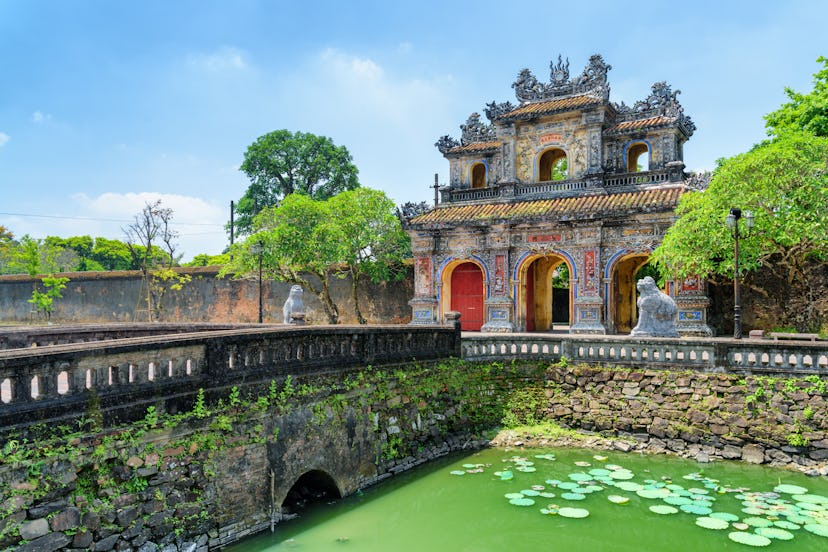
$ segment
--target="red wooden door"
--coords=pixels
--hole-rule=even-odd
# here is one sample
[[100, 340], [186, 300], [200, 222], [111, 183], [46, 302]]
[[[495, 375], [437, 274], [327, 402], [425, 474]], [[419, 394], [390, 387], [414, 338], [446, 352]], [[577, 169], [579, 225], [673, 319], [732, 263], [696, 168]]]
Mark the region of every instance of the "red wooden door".
[[484, 323], [483, 292], [483, 281], [482, 272], [478, 266], [472, 263], [463, 263], [455, 268], [451, 277], [451, 310], [461, 312], [461, 329], [468, 331], [479, 331]]

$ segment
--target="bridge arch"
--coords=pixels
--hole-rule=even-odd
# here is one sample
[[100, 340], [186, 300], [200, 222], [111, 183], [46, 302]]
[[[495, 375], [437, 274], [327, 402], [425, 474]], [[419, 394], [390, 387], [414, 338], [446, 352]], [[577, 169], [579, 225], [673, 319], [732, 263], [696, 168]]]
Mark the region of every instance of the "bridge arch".
[[343, 492], [339, 485], [331, 475], [321, 469], [312, 469], [300, 475], [287, 491], [281, 503], [281, 514], [296, 514], [311, 504], [326, 501], [342, 498]]

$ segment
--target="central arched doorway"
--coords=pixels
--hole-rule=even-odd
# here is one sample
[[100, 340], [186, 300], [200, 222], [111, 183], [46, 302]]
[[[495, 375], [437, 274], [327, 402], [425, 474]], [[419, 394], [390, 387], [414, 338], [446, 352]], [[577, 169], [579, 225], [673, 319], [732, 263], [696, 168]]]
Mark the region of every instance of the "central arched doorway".
[[614, 333], [630, 333], [637, 323], [637, 281], [647, 275], [653, 276], [658, 282], [658, 275], [655, 269], [649, 263], [649, 254], [630, 254], [618, 260], [612, 270], [612, 318]]
[[568, 326], [571, 319], [571, 307], [569, 283], [569, 267], [564, 258], [557, 255], [547, 255], [538, 257], [526, 263], [521, 278], [524, 296], [523, 307], [526, 331], [549, 331], [554, 329], [556, 324], [563, 326]]
[[462, 262], [452, 269], [450, 280], [450, 310], [460, 312], [461, 329], [465, 331], [480, 331], [484, 321], [484, 291], [482, 270], [473, 262]]

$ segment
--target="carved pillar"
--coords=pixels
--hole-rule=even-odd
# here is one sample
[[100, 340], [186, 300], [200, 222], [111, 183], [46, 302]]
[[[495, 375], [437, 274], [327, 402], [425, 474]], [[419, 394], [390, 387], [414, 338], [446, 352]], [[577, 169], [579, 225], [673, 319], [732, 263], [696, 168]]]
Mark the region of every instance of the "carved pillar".
[[603, 148], [602, 143], [602, 125], [604, 117], [603, 111], [596, 111], [583, 114], [582, 122], [587, 128], [586, 143], [587, 141], [587, 163], [586, 174], [597, 174], [602, 172], [603, 168], [602, 152]]
[[579, 334], [606, 334], [606, 328], [604, 324], [605, 315], [600, 285], [600, 269], [601, 265], [600, 254], [601, 248], [596, 245], [584, 248], [579, 256], [581, 263], [577, 280], [571, 282], [571, 287], [576, 286], [577, 292], [574, 303], [573, 314], [574, 319], [570, 326], [570, 333]]
[[[489, 293], [484, 302], [485, 314], [485, 323], [480, 330], [484, 332], [515, 332], [515, 326], [513, 322], [515, 317], [514, 308], [514, 303], [510, 295], [509, 267], [510, 263], [508, 248], [501, 248], [490, 252], [493, 265], [493, 273], [489, 284], [490, 288]], [[504, 232], [506, 240], [508, 246], [509, 234]]]
[[516, 144], [515, 129], [513, 124], [509, 123], [498, 129], [498, 137], [501, 141], [502, 171], [500, 178], [501, 182], [510, 183], [517, 182], [516, 169]]
[[674, 297], [678, 310], [678, 314], [676, 327], [681, 336], [712, 336], [713, 332], [707, 322], [707, 310], [710, 304], [710, 300], [706, 293], [706, 282], [697, 276], [689, 276], [681, 280], [673, 283]]
[[418, 234], [412, 233], [412, 251], [414, 255], [414, 298], [407, 303], [412, 307], [412, 318], [410, 324], [415, 325], [431, 325], [438, 324], [438, 314], [439, 308], [437, 294], [435, 257], [434, 253], [436, 237], [428, 234]]

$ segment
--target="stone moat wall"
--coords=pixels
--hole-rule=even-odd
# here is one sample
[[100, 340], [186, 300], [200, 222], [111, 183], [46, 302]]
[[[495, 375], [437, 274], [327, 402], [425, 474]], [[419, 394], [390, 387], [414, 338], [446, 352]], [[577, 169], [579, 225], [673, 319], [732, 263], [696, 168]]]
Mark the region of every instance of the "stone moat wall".
[[[179, 291], [170, 291], [163, 297], [160, 321], [194, 323], [202, 322], [225, 323], [257, 322], [258, 313], [258, 280], [254, 278], [235, 279], [231, 277], [217, 278], [219, 267], [176, 268], [180, 274], [189, 275], [192, 279]], [[62, 273], [58, 275], [70, 278], [62, 298], [55, 300], [51, 320], [56, 323], [101, 323], [147, 321], [147, 314], [144, 288], [139, 271]], [[368, 281], [361, 282], [358, 291], [361, 310], [370, 323], [404, 323], [410, 321], [410, 309], [407, 302], [413, 294], [413, 279], [411, 267], [407, 267], [406, 277], [400, 281], [375, 283]], [[26, 276], [0, 276], [0, 323], [24, 323], [41, 320], [33, 316], [31, 304], [27, 302], [31, 297], [34, 284], [40, 280]], [[292, 284], [265, 279], [262, 286], [263, 318], [264, 323], [281, 323], [283, 319], [282, 309]], [[334, 278], [330, 282], [332, 298], [339, 308], [341, 324], [357, 324], [351, 296], [351, 280]], [[309, 323], [324, 324], [327, 320], [321, 304], [309, 290], [305, 290], [303, 299]], [[311, 282], [318, 283], [313, 275], [305, 275]]]
[[152, 411], [139, 423], [105, 432], [88, 431], [37, 444], [17, 443], [0, 464], [0, 550], [212, 550], [269, 527], [289, 511], [288, 491], [304, 473], [325, 473], [340, 494], [346, 495], [450, 451], [482, 447], [494, 435], [486, 431], [505, 422], [512, 425], [544, 421], [604, 435], [615, 449], [671, 452], [704, 461], [730, 459], [798, 468], [812, 474], [828, 475], [828, 396], [825, 379], [816, 376], [779, 378], [647, 369], [552, 365], [535, 362], [477, 364], [450, 361], [425, 365], [405, 365], [378, 370], [365, 367], [336, 375], [280, 380], [268, 386], [231, 391], [219, 402], [195, 403], [190, 411], [171, 418]]

